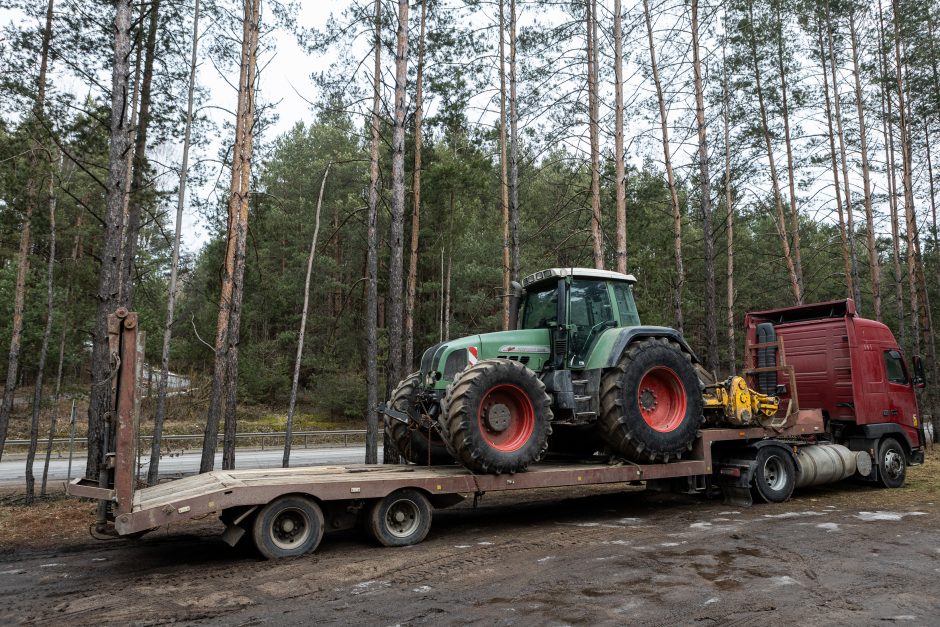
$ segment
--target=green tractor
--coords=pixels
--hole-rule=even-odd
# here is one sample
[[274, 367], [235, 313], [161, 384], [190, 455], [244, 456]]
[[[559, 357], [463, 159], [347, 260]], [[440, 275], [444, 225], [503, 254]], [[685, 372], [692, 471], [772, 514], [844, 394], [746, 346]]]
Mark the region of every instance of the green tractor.
[[703, 418], [703, 399], [695, 355], [676, 329], [641, 325], [633, 296], [634, 276], [607, 271], [576, 268], [552, 268], [526, 276], [521, 285], [515, 284], [510, 310], [512, 330], [468, 336], [429, 347], [421, 357], [420, 370], [401, 381], [384, 410], [386, 432], [407, 462], [435, 465], [457, 462], [477, 473], [517, 473], [546, 455], [583, 459], [603, 451], [638, 463], [667, 462], [690, 450]]

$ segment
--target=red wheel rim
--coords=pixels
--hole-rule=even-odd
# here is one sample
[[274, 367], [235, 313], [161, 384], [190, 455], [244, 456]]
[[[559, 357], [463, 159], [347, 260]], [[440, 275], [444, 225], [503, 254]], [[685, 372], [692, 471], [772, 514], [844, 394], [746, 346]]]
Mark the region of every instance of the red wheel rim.
[[499, 384], [489, 389], [484, 395], [478, 409], [478, 418], [479, 428], [485, 442], [492, 448], [501, 452], [513, 452], [522, 448], [530, 439], [535, 429], [535, 411], [530, 399], [522, 389], [512, 384]]
[[642, 377], [637, 392], [637, 401], [640, 412], [646, 423], [653, 429], [659, 432], [670, 432], [678, 428], [685, 418], [687, 406], [687, 400], [684, 388], [678, 376], [671, 368], [660, 366], [649, 369]]

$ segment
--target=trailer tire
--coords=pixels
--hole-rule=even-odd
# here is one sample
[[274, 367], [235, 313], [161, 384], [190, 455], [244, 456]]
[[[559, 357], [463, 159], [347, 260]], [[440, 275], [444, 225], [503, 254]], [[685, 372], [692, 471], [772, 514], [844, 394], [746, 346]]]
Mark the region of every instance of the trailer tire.
[[667, 462], [679, 458], [692, 447], [703, 418], [703, 402], [700, 383], [689, 354], [677, 343], [665, 338], [648, 338], [633, 343], [625, 350], [616, 367], [609, 370], [604, 374], [601, 384], [601, 414], [597, 423], [600, 434], [615, 452], [634, 462], [645, 463]]
[[904, 485], [906, 477], [906, 457], [905, 450], [897, 440], [892, 437], [886, 437], [881, 442], [878, 448], [878, 483], [885, 488], [899, 488]]
[[753, 492], [762, 500], [769, 503], [777, 503], [784, 502], [791, 497], [796, 483], [796, 471], [794, 462], [788, 452], [776, 446], [764, 446], [758, 450], [756, 457], [756, 464], [753, 480]]
[[424, 540], [430, 529], [432, 517], [432, 507], [427, 497], [416, 489], [404, 488], [395, 491], [374, 503], [368, 513], [366, 528], [369, 534], [377, 543], [387, 547], [397, 547], [417, 544]]
[[547, 449], [548, 438], [552, 431], [551, 399], [546, 392], [544, 383], [522, 363], [506, 359], [488, 359], [468, 367], [455, 377], [443, 401], [441, 422], [446, 440], [455, 458], [465, 467], [475, 472], [499, 474], [525, 471], [529, 464], [540, 459]]
[[[408, 462], [420, 465], [443, 465], [452, 464], [454, 460], [436, 428], [429, 428], [419, 422], [415, 422], [410, 425], [385, 415], [384, 426], [386, 437], [394, 443], [400, 455]], [[388, 405], [394, 409], [405, 413], [415, 419], [417, 411], [415, 400], [417, 386], [420, 380], [420, 373], [412, 373], [400, 382], [393, 392]]]
[[318, 504], [307, 497], [296, 495], [290, 495], [277, 498], [262, 508], [258, 513], [252, 526], [252, 537], [259, 552], [265, 559], [275, 559], [300, 556], [315, 550], [321, 541], [325, 526], [323, 513]]

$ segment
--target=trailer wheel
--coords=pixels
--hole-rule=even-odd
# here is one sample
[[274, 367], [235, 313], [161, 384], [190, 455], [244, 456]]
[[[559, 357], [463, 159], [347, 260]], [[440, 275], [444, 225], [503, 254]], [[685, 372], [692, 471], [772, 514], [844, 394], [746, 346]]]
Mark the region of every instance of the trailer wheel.
[[683, 453], [691, 449], [703, 418], [703, 403], [700, 383], [689, 354], [683, 351], [678, 344], [665, 338], [649, 338], [632, 343], [624, 352], [617, 366], [606, 372], [601, 383], [601, 414], [597, 424], [600, 434], [615, 452], [634, 462], [667, 462], [681, 457]]
[[298, 496], [284, 496], [276, 499], [261, 509], [253, 523], [253, 540], [261, 555], [267, 559], [274, 559], [299, 556], [314, 551], [319, 544], [324, 532], [324, 517], [320, 506], [309, 498]]
[[552, 433], [551, 400], [537, 375], [519, 362], [506, 359], [481, 360], [461, 372], [452, 383], [444, 399], [442, 424], [449, 445], [455, 457], [462, 465], [475, 472], [500, 474], [524, 471], [529, 464], [540, 459], [547, 449], [548, 436]]
[[795, 487], [796, 476], [794, 463], [788, 452], [774, 446], [766, 446], [758, 450], [756, 458], [756, 466], [753, 481], [754, 492], [763, 500], [769, 503], [776, 503], [783, 502], [789, 499]]
[[906, 462], [905, 451], [898, 441], [891, 437], [887, 437], [881, 443], [878, 450], [878, 480], [880, 485], [887, 488], [901, 488], [906, 480]]
[[[385, 415], [385, 433], [395, 445], [400, 455], [409, 462], [420, 465], [444, 465], [453, 463], [453, 459], [436, 428], [430, 428], [420, 423], [407, 424]], [[415, 401], [416, 388], [420, 378], [420, 373], [413, 373], [400, 382], [397, 388], [393, 391], [389, 404], [393, 408], [416, 418], [419, 411]]]
[[429, 501], [425, 495], [417, 490], [407, 488], [398, 490], [379, 500], [373, 505], [368, 514], [367, 529], [371, 537], [381, 545], [390, 547], [414, 545], [421, 542], [429, 532], [432, 516], [432, 509]]

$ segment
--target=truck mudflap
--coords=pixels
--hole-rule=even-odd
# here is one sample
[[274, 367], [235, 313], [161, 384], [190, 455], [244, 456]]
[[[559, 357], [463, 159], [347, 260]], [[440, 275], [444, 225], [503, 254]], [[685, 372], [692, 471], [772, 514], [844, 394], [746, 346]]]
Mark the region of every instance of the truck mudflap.
[[753, 504], [753, 499], [751, 488], [757, 461], [745, 459], [727, 459], [722, 461], [717, 466], [717, 483], [722, 495], [723, 501], [726, 505], [748, 507]]

